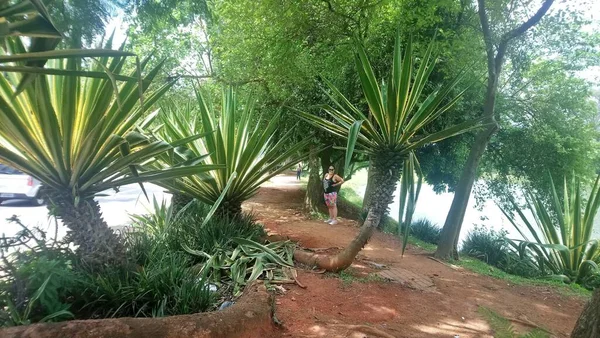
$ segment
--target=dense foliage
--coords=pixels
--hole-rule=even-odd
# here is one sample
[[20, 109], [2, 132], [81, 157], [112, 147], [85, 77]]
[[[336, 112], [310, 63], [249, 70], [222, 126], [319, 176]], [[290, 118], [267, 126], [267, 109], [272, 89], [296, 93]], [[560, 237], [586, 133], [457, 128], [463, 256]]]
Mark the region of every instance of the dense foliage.
[[[212, 218], [202, 227], [198, 226], [211, 209], [200, 202], [194, 202], [175, 215], [169, 205], [155, 203], [156, 211], [152, 214], [133, 217], [133, 227], [125, 236], [128, 260], [135, 269], [118, 265], [106, 267], [99, 275], [76, 263], [77, 257], [65, 242], [48, 239], [48, 234], [38, 229], [30, 229], [22, 225], [22, 231], [13, 237], [0, 240], [0, 252], [3, 262], [0, 281], [0, 326], [11, 326], [43, 321], [58, 321], [73, 318], [152, 317], [195, 313], [214, 309], [222, 302], [240, 294], [244, 286], [259, 278], [269, 280], [273, 283], [294, 281], [295, 273], [291, 260], [292, 244], [284, 242], [261, 244], [265, 235], [262, 226], [254, 222], [250, 215], [230, 220]], [[214, 259], [225, 253], [228, 259]]]
[[441, 229], [438, 225], [433, 223], [427, 219], [423, 218], [412, 222], [410, 229], [410, 234], [415, 237], [425, 242], [433, 244], [437, 244], [439, 240]]
[[[224, 194], [220, 207], [226, 214], [237, 215], [241, 214], [241, 203], [256, 194], [260, 185], [308, 156], [304, 151], [311, 138], [307, 138], [292, 145], [288, 144], [293, 130], [284, 130], [280, 128], [280, 114], [266, 118], [256, 114], [252, 97], [244, 101], [238, 98], [233, 87], [223, 88], [222, 101], [215, 106], [209, 97], [199, 89], [196, 91], [197, 101], [194, 105], [185, 105], [178, 107], [174, 104], [164, 106], [163, 112], [158, 116], [162, 126], [158, 132], [159, 138], [172, 142], [187, 139], [193, 140], [186, 146], [159, 157], [158, 165], [165, 168], [181, 166], [192, 163], [203, 155], [203, 162], [214, 165], [225, 164], [225, 166], [216, 170], [173, 180], [164, 180], [157, 183], [175, 192], [183, 193], [212, 205]], [[194, 135], [204, 135], [200, 139]]]
[[[599, 248], [599, 239], [592, 239], [592, 233], [595, 219], [600, 208], [600, 175], [590, 190], [589, 195], [584, 196], [581, 188], [580, 181], [574, 178], [568, 183], [564, 180], [562, 202], [559, 198], [556, 187], [552, 187], [552, 201], [546, 204], [542, 198], [530, 192], [526, 193], [525, 198], [526, 208], [522, 208], [512, 199], [513, 206], [519, 217], [519, 222], [510, 212], [502, 210], [523, 239], [510, 242], [521, 256], [539, 264], [540, 271], [549, 270], [552, 274], [560, 276], [567, 282], [581, 283], [587, 280], [591, 275], [600, 273], [598, 266], [594, 260]], [[525, 213], [525, 209], [532, 215], [533, 221]]]

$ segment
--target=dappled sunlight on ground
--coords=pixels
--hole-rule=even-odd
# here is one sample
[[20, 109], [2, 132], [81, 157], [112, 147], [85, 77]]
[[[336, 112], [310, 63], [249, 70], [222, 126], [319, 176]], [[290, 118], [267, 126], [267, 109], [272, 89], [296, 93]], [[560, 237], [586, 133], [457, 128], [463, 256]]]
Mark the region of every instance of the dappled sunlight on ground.
[[490, 337], [490, 338], [494, 336], [490, 332], [489, 325], [482, 319], [474, 319], [457, 321], [448, 319], [437, 323], [434, 325], [416, 325], [413, 327], [422, 332], [435, 337], [453, 337], [454, 335], [458, 335], [462, 338], [477, 337], [477, 338]]
[[[378, 337], [362, 331], [371, 328], [395, 337], [423, 338], [428, 337], [492, 337], [489, 327], [477, 311], [480, 306], [487, 307], [508, 318], [524, 318], [535, 325], [548, 328], [557, 337], [568, 337], [585, 300], [561, 295], [547, 287], [519, 286], [432, 260], [422, 249], [408, 246], [405, 255], [401, 257], [402, 242], [393, 236], [376, 232], [350, 268], [339, 278], [334, 274], [320, 274], [313, 271], [299, 270], [298, 279], [306, 288], [285, 285], [286, 292], [276, 298], [276, 317], [283, 322], [283, 329], [276, 337]], [[301, 213], [304, 195], [292, 176], [279, 176], [267, 187], [261, 188], [258, 195], [243, 205], [245, 210], [251, 209], [270, 232], [297, 241], [302, 247], [318, 249], [319, 253], [328, 254], [337, 252], [351, 241], [359, 231], [356, 221], [344, 218], [336, 225], [329, 225], [318, 219], [308, 219]], [[385, 277], [373, 278], [375, 274], [401, 279], [401, 282], [387, 282]]]
[[391, 308], [384, 306], [377, 306], [372, 304], [366, 303], [365, 305], [366, 307], [371, 309], [375, 312], [381, 315], [387, 315], [392, 316], [392, 318], [398, 314], [397, 311]]

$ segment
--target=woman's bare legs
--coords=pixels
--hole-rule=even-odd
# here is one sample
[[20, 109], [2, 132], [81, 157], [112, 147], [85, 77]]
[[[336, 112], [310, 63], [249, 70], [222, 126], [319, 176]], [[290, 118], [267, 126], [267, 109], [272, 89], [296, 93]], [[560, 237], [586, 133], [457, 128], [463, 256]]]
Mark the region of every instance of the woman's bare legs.
[[330, 209], [330, 214], [331, 218], [330, 219], [332, 220], [331, 224], [336, 224], [337, 222], [337, 215], [338, 213], [337, 204], [330, 208], [329, 211]]

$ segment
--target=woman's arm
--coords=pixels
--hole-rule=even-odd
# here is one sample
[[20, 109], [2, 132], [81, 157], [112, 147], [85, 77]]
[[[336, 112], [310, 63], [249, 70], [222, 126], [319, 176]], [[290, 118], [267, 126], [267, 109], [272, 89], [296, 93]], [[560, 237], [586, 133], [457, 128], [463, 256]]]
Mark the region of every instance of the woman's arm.
[[336, 183], [332, 185], [334, 186], [338, 186], [343, 184], [344, 182], [343, 177], [342, 179], [339, 175], [335, 174], [337, 175], [334, 175], [333, 179]]

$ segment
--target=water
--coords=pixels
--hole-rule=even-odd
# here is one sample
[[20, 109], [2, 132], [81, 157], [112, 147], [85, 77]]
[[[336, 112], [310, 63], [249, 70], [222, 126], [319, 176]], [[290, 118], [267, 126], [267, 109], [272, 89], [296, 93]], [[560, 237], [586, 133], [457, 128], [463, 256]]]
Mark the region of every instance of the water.
[[[477, 225], [482, 225], [486, 227], [497, 231], [504, 230], [508, 232], [507, 237], [513, 239], [523, 239], [499, 208], [492, 200], [485, 201], [481, 209], [475, 208], [475, 200], [472, 195], [468, 204], [459, 239], [459, 244], [463, 241], [469, 232]], [[444, 223], [452, 202], [454, 195], [453, 193], [448, 193], [436, 194], [431, 185], [423, 184], [413, 219], [426, 218], [441, 227]], [[397, 191], [390, 209], [390, 216], [398, 221], [399, 205], [399, 195]], [[595, 219], [592, 238], [600, 238], [600, 212]], [[364, 196], [366, 185], [362, 185], [355, 190], [357, 194]], [[530, 212], [525, 212], [526, 216], [532, 221]], [[532, 238], [527, 230], [524, 229], [526, 236]], [[519, 222], [518, 215], [515, 219]]]

